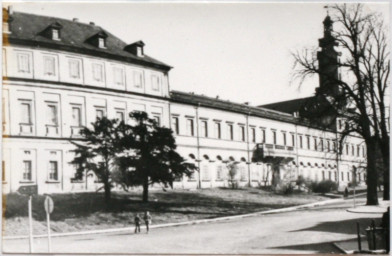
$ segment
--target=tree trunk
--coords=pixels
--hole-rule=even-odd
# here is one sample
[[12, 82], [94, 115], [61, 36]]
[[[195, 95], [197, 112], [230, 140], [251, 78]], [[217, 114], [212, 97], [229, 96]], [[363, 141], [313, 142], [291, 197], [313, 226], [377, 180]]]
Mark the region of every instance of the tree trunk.
[[383, 184], [384, 188], [383, 195], [383, 200], [389, 200], [390, 198], [390, 183], [389, 185], [390, 177], [390, 156], [389, 145], [389, 141], [387, 142], [382, 142], [381, 147], [381, 152], [383, 160]]
[[148, 194], [149, 190], [148, 192], [149, 186], [148, 181], [148, 177], [145, 177], [145, 179], [143, 183], [143, 202], [148, 202]]
[[110, 206], [111, 196], [111, 187], [109, 182], [105, 182], [104, 185], [105, 200], [105, 204], [107, 208], [108, 207]]
[[374, 139], [370, 138], [371, 139], [366, 140], [367, 152], [367, 201], [366, 205], [378, 205], [377, 186], [378, 181], [377, 183], [378, 175], [377, 177], [376, 158], [376, 142]]

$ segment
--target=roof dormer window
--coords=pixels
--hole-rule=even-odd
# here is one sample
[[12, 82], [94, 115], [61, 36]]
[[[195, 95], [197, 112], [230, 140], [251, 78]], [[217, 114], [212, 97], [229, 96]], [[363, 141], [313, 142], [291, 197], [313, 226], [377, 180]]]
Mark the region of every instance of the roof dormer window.
[[145, 44], [141, 41], [139, 41], [132, 44], [125, 46], [124, 50], [128, 52], [137, 56], [138, 57], [143, 57], [144, 55], [144, 48]]
[[7, 22], [3, 22], [2, 29], [3, 33], [5, 33], [9, 34], [10, 32], [9, 23]]
[[58, 21], [54, 22], [45, 28], [40, 34], [40, 35], [52, 40], [60, 41], [61, 39], [61, 32], [62, 26]]
[[101, 31], [93, 35], [86, 40], [86, 42], [92, 45], [101, 49], [106, 49], [107, 47], [107, 40], [106, 40], [108, 36], [104, 31]]
[[55, 40], [60, 40], [60, 38], [59, 29], [57, 29], [53, 28], [52, 31], [52, 39]]
[[105, 39], [106, 38], [100, 37], [98, 39], [98, 47], [101, 48], [106, 48]]
[[10, 23], [12, 22], [13, 18], [11, 16], [13, 12], [12, 13], [12, 8], [10, 5], [8, 12], [7, 10], [3, 8], [3, 12], [2, 27], [2, 32], [8, 34], [12, 33], [11, 32]]

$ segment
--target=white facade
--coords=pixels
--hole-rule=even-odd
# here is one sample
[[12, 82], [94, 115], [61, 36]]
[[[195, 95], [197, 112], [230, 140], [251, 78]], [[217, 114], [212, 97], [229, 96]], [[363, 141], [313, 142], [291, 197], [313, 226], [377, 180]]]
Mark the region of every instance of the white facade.
[[[73, 145], [68, 141], [80, 139], [78, 134], [82, 126], [88, 126], [99, 116], [104, 115], [110, 118], [123, 118], [127, 121], [128, 113], [135, 110], [144, 111], [160, 120], [161, 125], [172, 128], [176, 133], [176, 139], [180, 154], [190, 161], [196, 163], [201, 170], [190, 178], [185, 177], [180, 181], [175, 182], [174, 186], [186, 188], [227, 186], [227, 163], [234, 162], [238, 163], [240, 185], [269, 185], [272, 177], [271, 165], [267, 163], [252, 163], [251, 158], [256, 145], [262, 143], [267, 156], [292, 159], [280, 167], [282, 178], [294, 180], [300, 175], [313, 180], [331, 179], [345, 185], [352, 180], [353, 169], [365, 165], [365, 147], [361, 138], [351, 136], [347, 139], [342, 155], [338, 157], [334, 150], [337, 144], [338, 135], [334, 132], [317, 129], [294, 123], [281, 121], [261, 116], [249, 115], [212, 107], [177, 102], [172, 100], [169, 91], [168, 72], [158, 68], [79, 53], [16, 44], [3, 46], [3, 88], [2, 92], [3, 138], [3, 193], [14, 192], [24, 186], [37, 185], [38, 193], [55, 193], [93, 190], [100, 186], [93, 175], [87, 175], [81, 180], [74, 180], [75, 168], [68, 163], [73, 159]], [[290, 116], [284, 113], [274, 113], [283, 116]], [[359, 179], [364, 180], [363, 172]]]

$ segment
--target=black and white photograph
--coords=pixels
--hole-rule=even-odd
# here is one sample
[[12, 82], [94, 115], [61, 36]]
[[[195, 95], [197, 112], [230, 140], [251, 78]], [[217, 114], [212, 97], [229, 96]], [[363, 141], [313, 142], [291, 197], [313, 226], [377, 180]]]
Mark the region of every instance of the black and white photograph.
[[391, 6], [389, 1], [360, 2], [266, 1], [135, 1], [2, 1], [2, 67], [1, 112], [2, 122], [1, 165], [2, 209], [1, 255], [49, 254], [82, 255], [201, 254], [390, 254], [390, 100]]

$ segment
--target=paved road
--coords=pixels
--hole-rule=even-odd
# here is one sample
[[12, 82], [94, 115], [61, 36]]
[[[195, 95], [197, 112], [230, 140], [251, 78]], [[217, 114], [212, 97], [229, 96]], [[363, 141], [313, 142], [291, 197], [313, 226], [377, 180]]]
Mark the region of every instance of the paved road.
[[[281, 254], [290, 253], [340, 253], [331, 243], [335, 241], [344, 241], [356, 237], [355, 222], [360, 221], [363, 227], [367, 226], [371, 218], [380, 218], [381, 214], [366, 214], [350, 213], [345, 210], [353, 206], [350, 201], [337, 204], [319, 207], [313, 209], [245, 218], [227, 221], [184, 226], [154, 229], [148, 234], [116, 233], [55, 238], [52, 239], [52, 252], [81, 253], [222, 253], [226, 254], [249, 253], [257, 253], [264, 254], [277, 253]], [[3, 240], [3, 252], [23, 253], [28, 251], [28, 239], [20, 240]], [[47, 252], [47, 239], [35, 239], [35, 252]]]

